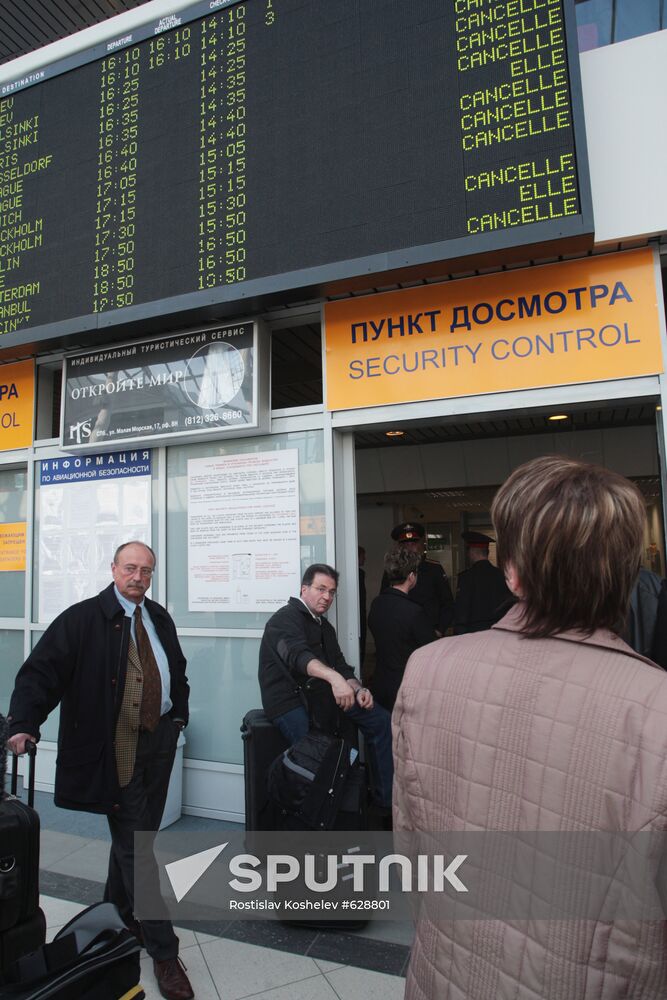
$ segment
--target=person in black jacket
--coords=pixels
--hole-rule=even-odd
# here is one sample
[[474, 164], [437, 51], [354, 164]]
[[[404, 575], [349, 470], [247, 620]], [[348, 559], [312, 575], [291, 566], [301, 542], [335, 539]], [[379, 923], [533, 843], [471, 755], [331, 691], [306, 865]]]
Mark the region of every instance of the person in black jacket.
[[415, 649], [434, 641], [438, 638], [422, 607], [409, 599], [409, 594], [416, 584], [420, 555], [402, 548], [385, 555], [384, 564], [385, 576], [390, 586], [373, 600], [369, 613], [369, 627], [374, 638], [376, 651], [376, 666], [370, 683], [371, 689], [378, 702], [391, 711], [394, 705], [408, 659]]
[[619, 632], [627, 643], [636, 651], [667, 669], [667, 582], [651, 571], [642, 567], [632, 592], [627, 619]]
[[662, 579], [660, 590], [657, 603], [655, 626], [651, 648], [650, 658], [662, 667], [667, 670], [667, 580]]
[[[427, 558], [425, 545], [426, 533], [423, 524], [411, 522], [406, 522], [396, 525], [391, 533], [391, 538], [402, 548], [419, 555], [416, 584], [409, 593], [409, 599], [422, 607], [428, 620], [439, 636], [444, 635], [453, 622], [454, 600], [448, 578], [442, 566], [439, 562]], [[390, 585], [385, 572], [381, 584], [381, 593]]]
[[513, 599], [501, 570], [489, 561], [489, 546], [493, 540], [488, 535], [474, 531], [465, 531], [462, 536], [466, 546], [469, 565], [467, 569], [459, 573], [454, 616], [454, 634], [459, 635], [489, 629], [504, 615]]
[[[259, 681], [264, 711], [290, 744], [294, 744], [308, 732], [310, 722], [301, 691], [310, 677], [324, 682], [319, 686], [333, 709], [337, 706], [357, 725], [374, 751], [377, 770], [379, 805], [390, 807], [393, 776], [390, 715], [383, 707], [375, 704], [372, 694], [356, 677], [353, 669], [346, 661], [338, 643], [334, 628], [324, 616], [333, 603], [338, 583], [338, 571], [325, 564], [313, 564], [303, 574], [299, 598], [293, 597], [269, 619], [265, 627], [259, 654]], [[331, 719], [325, 705], [323, 715]]]
[[154, 569], [155, 557], [151, 547], [133, 540], [117, 548], [111, 567], [113, 583], [98, 595], [69, 607], [52, 622], [18, 673], [9, 708], [9, 747], [16, 753], [24, 753], [26, 739], [38, 741], [42, 724], [56, 705], [61, 704], [54, 802], [61, 807], [107, 814], [111, 835], [111, 847], [105, 899], [116, 904], [124, 920], [144, 942], [153, 963], [161, 995], [169, 1000], [189, 1000], [194, 994], [178, 957], [178, 938], [164, 908], [163, 919], [143, 920], [140, 928], [133, 916], [136, 869], [151, 907], [160, 905], [159, 878], [153, 854], [146, 845], [135, 865], [135, 831], [157, 831], [162, 817], [179, 733], [187, 725], [189, 690], [185, 672], [186, 664], [172, 619], [164, 608], [145, 597]]

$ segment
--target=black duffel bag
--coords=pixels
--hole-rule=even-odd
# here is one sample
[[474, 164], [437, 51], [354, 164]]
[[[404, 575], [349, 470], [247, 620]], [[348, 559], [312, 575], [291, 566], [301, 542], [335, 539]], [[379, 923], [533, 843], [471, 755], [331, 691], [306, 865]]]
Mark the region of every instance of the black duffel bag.
[[89, 907], [78, 914], [58, 932], [52, 942], [21, 958], [0, 976], [0, 996], [9, 1000], [141, 1000], [146, 996], [140, 984], [140, 944], [124, 923], [113, 903], [103, 902]]
[[351, 774], [359, 768], [352, 762], [358, 753], [347, 740], [313, 729], [276, 759], [269, 768], [268, 783], [269, 797], [278, 810], [284, 828], [297, 829], [329, 830], [334, 827], [339, 811], [350, 807], [349, 797], [351, 789], [358, 790], [359, 782], [350, 779]]

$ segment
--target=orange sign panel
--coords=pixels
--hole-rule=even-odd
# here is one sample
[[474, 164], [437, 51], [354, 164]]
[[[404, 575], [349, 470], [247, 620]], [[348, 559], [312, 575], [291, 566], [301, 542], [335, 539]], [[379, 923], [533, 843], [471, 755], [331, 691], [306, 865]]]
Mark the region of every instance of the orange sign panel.
[[0, 366], [0, 451], [27, 447], [32, 444], [33, 436], [34, 392], [34, 362], [29, 360]]
[[325, 522], [325, 516], [300, 516], [300, 534], [303, 536], [324, 535], [326, 531]]
[[21, 522], [0, 524], [0, 572], [25, 571], [26, 567], [26, 522]]
[[336, 410], [655, 374], [663, 371], [660, 325], [661, 315], [652, 249], [648, 248], [472, 278], [329, 303], [325, 307], [327, 408]]

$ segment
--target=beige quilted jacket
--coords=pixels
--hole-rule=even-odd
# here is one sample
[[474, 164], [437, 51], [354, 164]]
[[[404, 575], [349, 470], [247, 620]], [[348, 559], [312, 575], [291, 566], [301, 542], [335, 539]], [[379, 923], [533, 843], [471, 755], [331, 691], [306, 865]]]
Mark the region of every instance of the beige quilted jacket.
[[[514, 608], [493, 630], [440, 640], [415, 652], [409, 662], [393, 715], [395, 829], [425, 831], [516, 830], [667, 830], [667, 673], [640, 656], [609, 632], [599, 631], [587, 639], [568, 633], [552, 639], [525, 639], [518, 634], [519, 608]], [[639, 921], [610, 924], [592, 920], [491, 921], [442, 921], [437, 926], [425, 919], [418, 921], [406, 988], [407, 1000], [665, 1000], [667, 996], [667, 935], [664, 922]]]

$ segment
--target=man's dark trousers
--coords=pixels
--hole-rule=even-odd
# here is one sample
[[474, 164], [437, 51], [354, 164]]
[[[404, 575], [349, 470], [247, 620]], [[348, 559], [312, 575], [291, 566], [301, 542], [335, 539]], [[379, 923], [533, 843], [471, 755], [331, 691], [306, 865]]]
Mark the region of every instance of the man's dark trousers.
[[148, 841], [152, 842], [152, 838], [142, 837], [135, 853], [134, 835], [136, 831], [157, 832], [162, 818], [180, 727], [164, 714], [154, 732], [139, 731], [135, 767], [129, 784], [120, 790], [119, 809], [108, 816], [112, 840], [109, 863], [109, 870], [104, 899], [116, 904], [123, 919], [132, 924], [134, 917], [136, 891], [140, 908], [148, 908], [151, 913], [163, 911], [163, 919], [140, 920], [147, 951], [152, 958], [161, 961], [178, 956], [178, 940], [159, 891], [159, 875], [152, 849], [148, 850]]

